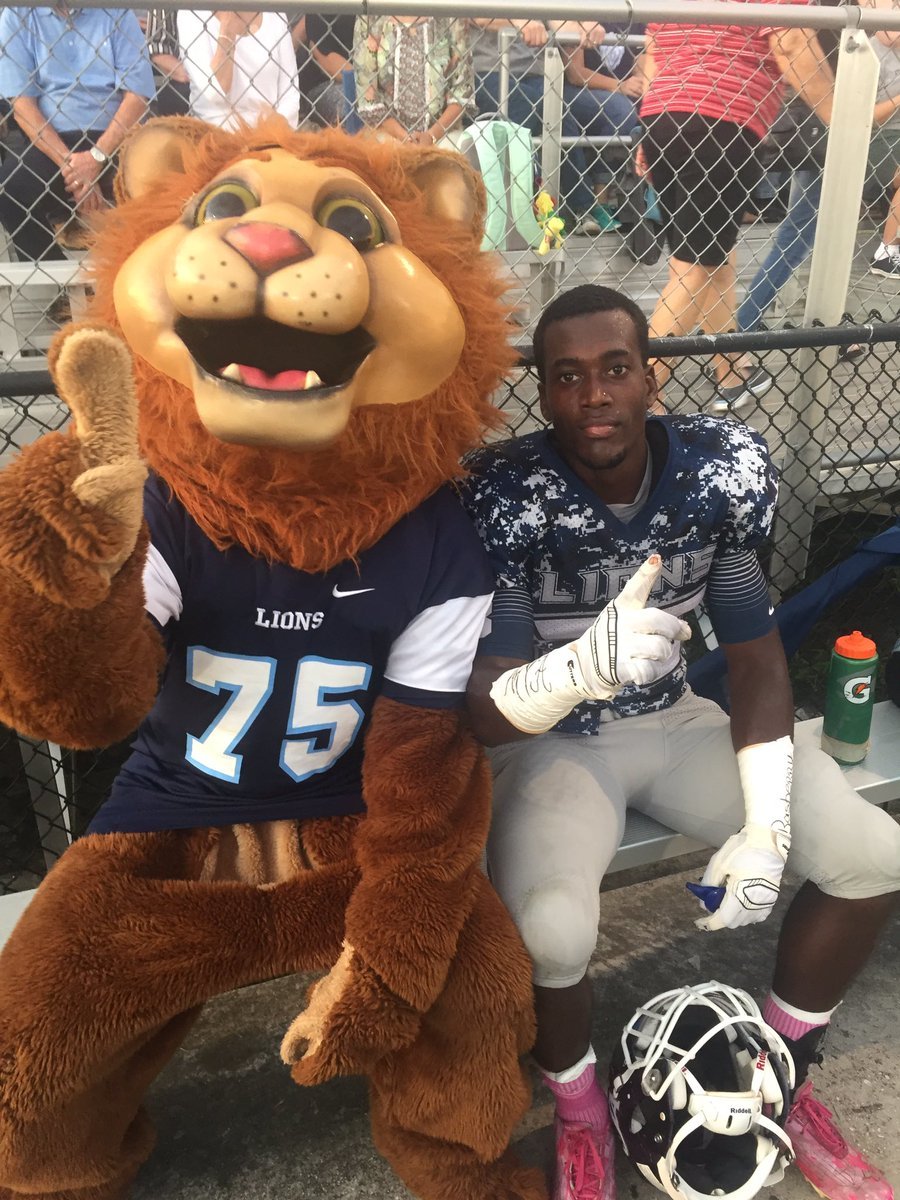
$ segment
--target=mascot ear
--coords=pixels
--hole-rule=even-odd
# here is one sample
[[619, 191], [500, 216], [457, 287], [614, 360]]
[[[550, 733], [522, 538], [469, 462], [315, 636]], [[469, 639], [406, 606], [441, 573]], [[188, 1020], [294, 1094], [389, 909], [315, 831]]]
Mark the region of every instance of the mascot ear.
[[188, 118], [154, 120], [140, 128], [126, 140], [119, 157], [119, 169], [116, 182], [119, 199], [140, 198], [159, 186], [160, 177], [170, 173], [184, 174], [185, 170], [186, 152], [209, 130], [205, 123]]
[[480, 242], [484, 215], [484, 194], [480, 179], [462, 157], [452, 152], [438, 151], [420, 155], [418, 164], [411, 169], [410, 173], [416, 185], [422, 191], [428, 215], [454, 225]]

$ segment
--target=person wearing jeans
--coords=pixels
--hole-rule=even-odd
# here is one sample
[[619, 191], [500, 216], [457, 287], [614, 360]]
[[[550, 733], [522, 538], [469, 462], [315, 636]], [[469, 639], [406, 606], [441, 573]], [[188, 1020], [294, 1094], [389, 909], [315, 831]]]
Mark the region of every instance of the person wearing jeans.
[[[643, 55], [635, 53], [625, 39], [626, 34], [644, 34], [643, 25], [606, 25], [606, 33], [620, 36], [617, 42], [592, 48], [581, 45], [564, 47], [565, 72], [564, 101], [567, 112], [575, 118], [583, 135], [591, 137], [628, 137], [635, 145], [640, 135], [638, 107], [646, 82], [643, 70]], [[618, 225], [605, 205], [605, 194], [616, 163], [621, 161], [622, 151], [586, 147], [586, 156], [599, 202], [593, 214], [602, 228], [614, 228]]]
[[[827, 126], [798, 95], [788, 99], [771, 130], [771, 138], [778, 148], [778, 162], [792, 172], [787, 211], [761, 264], [758, 268], [736, 313], [736, 325], [739, 332], [757, 331], [762, 325], [764, 314], [796, 270], [800, 268], [812, 252], [816, 231], [827, 137]], [[741, 382], [719, 387], [708, 411], [716, 415], [739, 415], [749, 410], [772, 387], [772, 376], [760, 366], [748, 361], [745, 355], [734, 369]], [[838, 37], [830, 31], [819, 30], [816, 41], [833, 75], [837, 65]], [[847, 347], [843, 353], [846, 358], [859, 351], [859, 347]], [[836, 0], [822, 0], [832, 5]]]
[[[736, 313], [736, 325], [739, 332], [755, 331], [761, 327], [765, 313], [780, 291], [811, 254], [815, 237], [822, 182], [822, 170], [811, 161], [809, 166], [798, 169], [792, 174], [787, 213], [776, 230], [772, 243], [762, 263], [757, 270]], [[742, 361], [736, 369], [742, 381], [730, 387], [720, 387], [709, 407], [710, 412], [717, 415], [739, 415], [752, 408], [758, 398], [770, 390], [773, 382], [772, 376], [761, 367]]]
[[822, 171], [817, 166], [811, 165], [794, 172], [791, 180], [787, 213], [777, 229], [772, 244], [749, 286], [745, 297], [737, 311], [737, 327], [740, 332], [756, 330], [760, 327], [764, 314], [781, 289], [812, 252], [815, 235], [822, 184]]

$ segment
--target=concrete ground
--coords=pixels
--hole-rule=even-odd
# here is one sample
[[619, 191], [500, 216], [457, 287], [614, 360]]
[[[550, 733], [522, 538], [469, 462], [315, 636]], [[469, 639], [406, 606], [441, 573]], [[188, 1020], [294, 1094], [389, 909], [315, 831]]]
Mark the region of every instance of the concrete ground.
[[[359, 1079], [341, 1079], [312, 1090], [296, 1088], [277, 1057], [281, 1035], [302, 1002], [305, 980], [291, 977], [230, 994], [210, 1003], [182, 1050], [152, 1088], [147, 1103], [160, 1131], [159, 1146], [137, 1181], [132, 1200], [311, 1200], [314, 1196], [340, 1200], [402, 1200], [410, 1195], [375, 1151], [369, 1136], [364, 1087]], [[595, 1048], [603, 1065], [633, 1008], [658, 992], [682, 984], [717, 979], [748, 989], [760, 999], [767, 985], [784, 898], [768, 923], [743, 930], [704, 934], [694, 930], [695, 903], [685, 892], [684, 881], [698, 878], [706, 853], [675, 861], [680, 871], [646, 880], [647, 871], [616, 877], [602, 897], [599, 945], [591, 968], [596, 990]], [[900, 1188], [900, 1041], [897, 1018], [900, 977], [900, 921], [897, 917], [834, 1020], [825, 1069], [813, 1071], [817, 1091], [832, 1104], [844, 1128]], [[534, 1103], [514, 1138], [519, 1152], [529, 1162], [550, 1165], [552, 1111], [548, 1091], [536, 1087]], [[620, 1200], [648, 1200], [657, 1194], [620, 1154], [618, 1176]], [[783, 1182], [762, 1194], [774, 1200], [812, 1200], [815, 1194], [793, 1167]]]

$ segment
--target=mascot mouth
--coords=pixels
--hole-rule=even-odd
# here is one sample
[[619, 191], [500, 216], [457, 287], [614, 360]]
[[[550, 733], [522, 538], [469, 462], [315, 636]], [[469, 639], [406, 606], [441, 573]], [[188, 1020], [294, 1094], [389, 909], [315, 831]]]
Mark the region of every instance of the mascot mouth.
[[337, 334], [300, 331], [263, 317], [220, 320], [180, 317], [175, 322], [174, 331], [184, 344], [198, 368], [206, 375], [262, 399], [317, 398], [342, 387], [350, 380], [377, 344], [371, 335], [360, 326], [348, 332]]

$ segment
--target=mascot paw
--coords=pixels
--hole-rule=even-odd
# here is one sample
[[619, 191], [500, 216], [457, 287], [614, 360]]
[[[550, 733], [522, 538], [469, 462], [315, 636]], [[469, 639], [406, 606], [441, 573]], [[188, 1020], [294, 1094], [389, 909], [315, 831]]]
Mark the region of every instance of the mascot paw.
[[282, 1059], [291, 1066], [293, 1079], [302, 1085], [313, 1085], [338, 1075], [367, 1073], [384, 1054], [409, 1046], [418, 1034], [421, 1015], [392, 994], [349, 944], [345, 943], [341, 956], [329, 973], [312, 988], [308, 1007], [294, 1021], [284, 1037], [281, 1049]]
[[138, 413], [130, 350], [120, 338], [104, 327], [74, 325], [61, 334], [52, 363], [59, 394], [71, 410], [84, 468], [71, 485], [79, 500], [113, 518], [118, 528], [117, 544], [104, 565], [113, 575], [133, 551], [142, 520], [142, 499], [146, 468], [139, 456], [137, 427]]
[[137, 404], [129, 349], [107, 328], [88, 325], [66, 327], [51, 348], [50, 364], [59, 395], [71, 410], [74, 424], [68, 435], [49, 435], [28, 447], [4, 474], [0, 494], [0, 562], [51, 600], [69, 607], [90, 608], [105, 599], [110, 581], [134, 550], [142, 519], [142, 495], [146, 469], [138, 453]]

